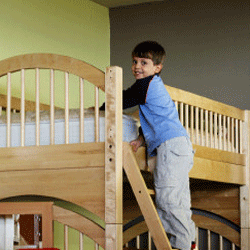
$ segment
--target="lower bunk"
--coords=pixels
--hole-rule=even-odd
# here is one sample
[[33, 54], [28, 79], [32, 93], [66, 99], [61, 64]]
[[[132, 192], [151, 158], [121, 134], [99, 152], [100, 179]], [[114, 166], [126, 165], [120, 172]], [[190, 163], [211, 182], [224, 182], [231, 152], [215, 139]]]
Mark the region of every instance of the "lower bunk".
[[[57, 145], [61, 154], [58, 160], [64, 162], [67, 156], [66, 151], [71, 153], [83, 152], [81, 162], [85, 162], [85, 165], [78, 166], [72, 161], [71, 167], [62, 167], [55, 169], [56, 164], [51, 167], [48, 163], [44, 169], [32, 169], [26, 166], [26, 169], [10, 170], [1, 173], [1, 190], [5, 190], [5, 194], [1, 191], [0, 214], [2, 221], [11, 221], [14, 232], [17, 227], [16, 237], [6, 234], [5, 238], [11, 239], [14, 249], [18, 249], [18, 243], [23, 248], [28, 245], [44, 247], [55, 247], [62, 250], [73, 249], [84, 249], [95, 250], [105, 249], [105, 228], [104, 215], [105, 211], [104, 176], [104, 143], [91, 143], [89, 144], [78, 144], [78, 148], [73, 151], [72, 145]], [[209, 181], [191, 177], [191, 185], [193, 218], [197, 227], [197, 241], [199, 249], [240, 249], [241, 242], [240, 229], [240, 185], [236, 184]], [[123, 241], [124, 249], [145, 249], [152, 250], [156, 249], [153, 238], [145, 220], [141, 203], [136, 197], [140, 192], [131, 187], [131, 178], [125, 167], [123, 183]], [[28, 240], [27, 236], [23, 235], [23, 228], [28, 226], [22, 224], [20, 219], [15, 219], [12, 214], [18, 214], [21, 218], [26, 214], [33, 215], [33, 222], [42, 216], [41, 225], [34, 227], [33, 223], [33, 241]], [[143, 170], [141, 172], [152, 199], [154, 201], [153, 180], [151, 172]], [[142, 148], [134, 158], [139, 165], [138, 170], [146, 167], [142, 159], [146, 159]], [[43, 156], [46, 155], [46, 146], [39, 146], [40, 150], [44, 149]], [[129, 153], [126, 158], [124, 164], [128, 163]], [[68, 148], [62, 152], [62, 147]], [[8, 176], [9, 181], [4, 180]], [[65, 159], [61, 159], [64, 154]]]
[[[47, 197], [31, 196], [23, 196], [4, 199], [0, 204], [1, 218], [6, 220], [12, 218], [13, 226], [13, 231], [18, 224], [19, 232], [14, 232], [13, 245], [13, 249], [24, 249], [33, 246], [34, 248], [53, 247], [60, 249], [81, 249], [96, 250], [105, 249], [105, 224], [104, 220], [85, 209], [74, 204], [60, 200]], [[231, 218], [238, 220], [239, 216], [236, 207], [238, 204], [232, 204], [235, 208], [228, 208], [225, 204], [232, 199], [236, 200], [238, 187], [230, 185], [224, 188], [225, 195], [220, 193], [221, 188], [219, 184], [209, 183], [210, 187], [213, 191], [214, 195], [204, 195], [199, 199], [204, 199], [211, 204], [209, 210], [202, 209], [202, 202], [199, 207], [196, 201], [193, 205], [193, 218], [196, 224], [197, 243], [198, 249], [240, 249], [240, 227], [236, 222], [229, 220], [229, 214], [225, 218], [220, 214], [227, 209], [231, 211]], [[124, 249], [141, 249], [156, 250], [155, 245], [136, 200], [129, 184], [125, 179], [124, 186], [124, 212], [123, 239]], [[192, 191], [192, 198], [197, 199], [195, 191]], [[215, 212], [218, 203], [220, 203], [220, 211]], [[16, 220], [10, 213], [20, 215]], [[193, 189], [195, 185], [192, 180], [191, 188]], [[221, 199], [216, 205], [213, 201]], [[37, 220], [39, 226], [35, 226]]]

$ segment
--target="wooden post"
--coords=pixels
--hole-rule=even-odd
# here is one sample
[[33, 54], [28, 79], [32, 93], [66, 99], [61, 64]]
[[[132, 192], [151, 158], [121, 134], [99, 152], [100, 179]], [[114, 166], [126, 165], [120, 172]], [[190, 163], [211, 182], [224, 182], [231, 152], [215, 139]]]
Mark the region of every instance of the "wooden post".
[[122, 209], [123, 211], [122, 200], [122, 130], [122, 69], [118, 67], [111, 67], [106, 69], [106, 76], [105, 95], [106, 99], [105, 104], [105, 145], [105, 220], [106, 224], [105, 231], [105, 249], [112, 250], [121, 250], [123, 241], [122, 236], [123, 216]]
[[243, 146], [243, 153], [246, 154], [246, 185], [240, 187], [240, 200], [241, 228], [241, 250], [246, 250], [250, 249], [250, 201], [249, 203], [250, 195], [249, 189], [250, 185], [250, 152], [249, 154], [250, 148], [250, 134], [249, 136], [250, 130], [250, 111], [246, 110], [248, 111], [245, 111], [245, 119], [243, 131], [243, 139], [244, 137]]

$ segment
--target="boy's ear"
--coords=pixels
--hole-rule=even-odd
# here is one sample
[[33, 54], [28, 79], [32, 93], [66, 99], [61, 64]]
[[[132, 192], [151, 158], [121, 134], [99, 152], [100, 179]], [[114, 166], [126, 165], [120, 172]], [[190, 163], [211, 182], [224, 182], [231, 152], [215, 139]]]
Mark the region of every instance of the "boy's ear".
[[156, 66], [155, 71], [155, 73], [160, 73], [163, 67], [163, 64], [161, 63], [157, 65], [154, 66]]

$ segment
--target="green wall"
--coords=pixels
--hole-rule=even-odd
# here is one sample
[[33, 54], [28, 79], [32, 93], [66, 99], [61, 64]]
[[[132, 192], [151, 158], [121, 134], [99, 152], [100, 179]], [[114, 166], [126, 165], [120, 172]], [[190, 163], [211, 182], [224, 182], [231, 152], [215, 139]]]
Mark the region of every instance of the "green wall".
[[[83, 0], [77, 1], [71, 0], [1, 0], [0, 7], [0, 60], [21, 54], [34, 53], [54, 53], [73, 57], [87, 62], [102, 70], [110, 65], [110, 35], [109, 10], [106, 8], [88, 0]], [[56, 223], [55, 226], [55, 247], [59, 247], [63, 250], [63, 242], [61, 236], [63, 234], [62, 227]], [[70, 249], [78, 249], [76, 245], [72, 243], [73, 239], [78, 237], [76, 232], [70, 230]], [[26, 85], [26, 94], [27, 98], [32, 99], [31, 95], [35, 92], [33, 86]], [[14, 77], [13, 79], [12, 92], [14, 95], [19, 96], [20, 92]], [[6, 84], [4, 79], [0, 81], [0, 93], [5, 93]], [[93, 244], [86, 238], [86, 249], [93, 250]], [[42, 91], [41, 95], [48, 96], [48, 90]], [[26, 76], [26, 82], [34, 76]], [[42, 102], [48, 102], [41, 96]], [[72, 96], [75, 96], [73, 92]]]
[[[73, 57], [84, 61], [91, 64], [100, 69], [103, 70], [110, 65], [110, 34], [109, 13], [108, 9], [91, 1], [87, 0], [76, 1], [70, 0], [1, 0], [0, 7], [0, 60], [17, 55], [31, 53], [54, 53]], [[49, 90], [41, 89], [41, 103], [48, 103], [49, 94]], [[26, 86], [26, 98], [30, 100], [35, 100], [32, 96], [34, 92], [34, 86]], [[15, 76], [13, 79], [12, 94], [17, 97], [21, 89], [14, 84], [19, 84], [20, 80], [15, 83]], [[0, 81], [0, 93], [6, 94], [5, 78]], [[74, 102], [76, 94], [74, 90], [70, 95]], [[26, 78], [34, 78], [34, 74]], [[77, 105], [71, 104], [72, 109]], [[103, 101], [103, 95], [101, 95], [101, 101]], [[62, 106], [59, 99], [59, 106]]]
[[21, 54], [42, 52], [47, 53], [56, 53], [74, 57], [85, 61], [103, 70], [109, 65], [110, 59], [110, 37], [109, 14], [108, 9], [88, 0], [75, 1], [71, 0], [1, 0], [0, 15], [0, 60], [13, 56]]

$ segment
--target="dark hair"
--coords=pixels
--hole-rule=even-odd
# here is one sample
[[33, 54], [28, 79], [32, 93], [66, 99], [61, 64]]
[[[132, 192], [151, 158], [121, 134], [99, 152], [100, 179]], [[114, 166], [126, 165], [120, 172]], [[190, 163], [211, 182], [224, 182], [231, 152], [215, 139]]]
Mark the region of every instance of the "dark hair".
[[147, 58], [152, 60], [155, 65], [159, 65], [159, 64], [163, 63], [166, 54], [164, 49], [161, 45], [154, 41], [146, 41], [137, 45], [132, 52], [132, 57]]

